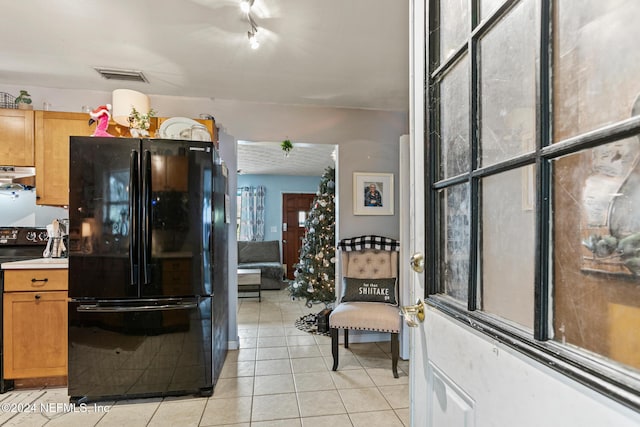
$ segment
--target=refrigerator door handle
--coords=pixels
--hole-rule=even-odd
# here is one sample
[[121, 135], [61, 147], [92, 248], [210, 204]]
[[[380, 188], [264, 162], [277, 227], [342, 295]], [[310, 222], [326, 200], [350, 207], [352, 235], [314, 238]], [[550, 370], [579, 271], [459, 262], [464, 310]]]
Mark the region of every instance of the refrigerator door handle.
[[129, 228], [130, 242], [129, 249], [130, 275], [130, 284], [134, 286], [138, 283], [138, 250], [139, 240], [137, 231], [139, 218], [138, 212], [139, 208], [138, 185], [138, 168], [138, 157], [139, 153], [133, 149], [130, 154], [129, 187]]
[[77, 312], [112, 313], [131, 312], [159, 311], [180, 310], [194, 309], [198, 307], [197, 303], [190, 303], [143, 306], [102, 306], [95, 304], [87, 305], [83, 304], [78, 306], [76, 309]]
[[150, 268], [149, 261], [151, 257], [151, 222], [150, 215], [152, 214], [151, 209], [151, 197], [152, 193], [151, 182], [151, 153], [148, 149], [144, 151], [143, 167], [142, 200], [142, 216], [143, 220], [142, 229], [142, 261], [141, 266], [143, 274], [143, 284], [146, 285], [151, 283], [150, 276]]

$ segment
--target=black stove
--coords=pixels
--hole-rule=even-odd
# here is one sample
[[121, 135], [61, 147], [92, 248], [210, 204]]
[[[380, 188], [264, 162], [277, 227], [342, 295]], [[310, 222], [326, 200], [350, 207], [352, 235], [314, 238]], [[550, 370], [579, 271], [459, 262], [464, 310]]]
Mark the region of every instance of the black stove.
[[0, 264], [7, 262], [41, 258], [43, 252], [46, 247], [48, 239], [46, 228], [28, 227], [0, 227]]

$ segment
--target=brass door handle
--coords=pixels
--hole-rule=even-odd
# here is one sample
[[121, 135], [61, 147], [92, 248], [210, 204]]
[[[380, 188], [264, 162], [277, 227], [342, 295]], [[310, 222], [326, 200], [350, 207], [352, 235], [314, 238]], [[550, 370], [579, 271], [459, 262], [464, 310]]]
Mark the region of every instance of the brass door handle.
[[418, 252], [412, 255], [410, 261], [411, 266], [414, 271], [418, 273], [422, 273], [424, 270], [424, 256], [422, 253]]
[[410, 327], [418, 327], [419, 325], [418, 320], [421, 324], [424, 321], [425, 317], [424, 302], [420, 299], [418, 299], [415, 305], [401, 307], [401, 316], [403, 316], [407, 325]]

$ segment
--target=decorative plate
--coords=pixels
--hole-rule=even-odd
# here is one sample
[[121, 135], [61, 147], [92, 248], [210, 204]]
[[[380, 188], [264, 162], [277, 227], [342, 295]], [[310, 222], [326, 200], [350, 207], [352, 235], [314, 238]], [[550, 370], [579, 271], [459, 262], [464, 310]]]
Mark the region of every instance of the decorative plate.
[[186, 130], [193, 129], [192, 133], [192, 137], [197, 133], [197, 141], [210, 141], [211, 139], [207, 130], [206, 137], [202, 131], [196, 131], [202, 129], [203, 125], [192, 119], [181, 117], [172, 117], [162, 123], [159, 129], [159, 134], [162, 139], [171, 139], [180, 140], [185, 138], [181, 136], [181, 133]]

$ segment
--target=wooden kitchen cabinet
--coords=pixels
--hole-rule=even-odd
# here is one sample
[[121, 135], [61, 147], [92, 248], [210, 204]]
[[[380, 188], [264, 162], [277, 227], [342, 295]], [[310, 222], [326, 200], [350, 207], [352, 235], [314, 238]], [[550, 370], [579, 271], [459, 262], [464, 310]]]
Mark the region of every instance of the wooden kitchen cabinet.
[[88, 126], [89, 115], [85, 113], [76, 113], [41, 111], [35, 111], [35, 142], [36, 176], [36, 204], [47, 205], [67, 206], [69, 202], [69, 136], [87, 136], [92, 134], [95, 125]]
[[[79, 113], [44, 111], [35, 111], [34, 123], [35, 133], [34, 139], [35, 145], [36, 187], [37, 204], [42, 205], [67, 206], [69, 202], [69, 137], [74, 136], [88, 136], [92, 134], [97, 124], [88, 125], [89, 117], [88, 113]], [[153, 161], [154, 174], [152, 186], [159, 191], [187, 191], [187, 167], [186, 158], [176, 157]], [[130, 137], [129, 130], [113, 122], [109, 124], [108, 132], [116, 137]], [[195, 120], [206, 126], [213, 136], [214, 143], [217, 147], [217, 135], [214, 120]], [[150, 133], [154, 134], [156, 129], [166, 118], [158, 118], [151, 121]]]
[[5, 277], [4, 292], [35, 291], [55, 291], [68, 289], [68, 269], [16, 269], [14, 270], [6, 270], [4, 274]]
[[32, 269], [34, 270], [5, 270], [5, 284], [11, 289], [19, 289], [19, 291], [5, 292], [3, 296], [3, 329], [4, 377], [8, 379], [18, 379], [63, 376], [67, 376], [67, 337], [68, 319], [66, 290], [50, 290], [34, 291], [30, 280], [24, 280], [24, 276], [29, 276], [46, 284], [50, 282], [41, 279], [51, 277], [52, 286], [48, 289], [60, 287], [61, 279], [67, 275], [67, 270]]
[[[92, 136], [97, 123], [88, 124], [90, 117], [88, 113], [57, 112], [49, 111], [35, 111], [35, 154], [36, 176], [36, 203], [42, 205], [68, 206], [69, 200], [69, 137], [74, 136]], [[107, 131], [115, 137], [129, 137], [128, 129], [113, 122], [109, 126]]]
[[0, 109], [0, 165], [19, 166], [35, 166], [34, 153], [34, 111], [29, 110], [7, 109]]

